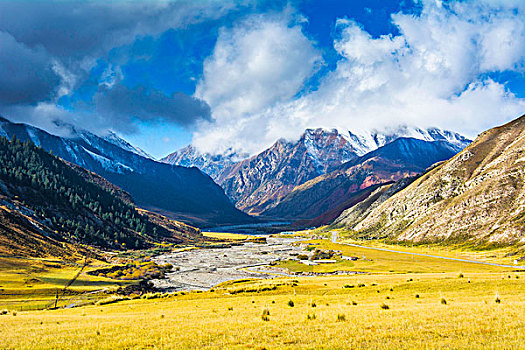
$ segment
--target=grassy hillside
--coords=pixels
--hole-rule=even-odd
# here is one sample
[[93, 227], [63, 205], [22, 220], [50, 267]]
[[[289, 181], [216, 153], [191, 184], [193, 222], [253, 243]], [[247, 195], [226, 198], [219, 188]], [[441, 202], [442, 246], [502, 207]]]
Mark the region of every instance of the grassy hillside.
[[[523, 244], [525, 240], [525, 200], [525, 178], [523, 172], [525, 145], [525, 115], [507, 124], [484, 132], [470, 145], [457, 155], [426, 173], [404, 189], [363, 215], [353, 215], [351, 210], [345, 214], [349, 219], [350, 228], [362, 235], [373, 237], [394, 237], [399, 240], [409, 240], [419, 242], [442, 242], [493, 245]], [[356, 223], [352, 218], [360, 217], [360, 221]]]
[[[169, 227], [138, 212], [126, 193], [98, 176], [85, 170], [67, 163], [29, 142], [22, 142], [16, 139], [10, 141], [0, 137], [0, 214], [3, 218], [0, 229], [4, 234], [0, 242], [5, 253], [23, 254], [24, 246], [33, 254], [41, 254], [49, 251], [50, 247], [39, 247], [39, 243], [45, 242], [55, 246], [58, 250], [65, 247], [56, 241], [93, 245], [106, 248], [119, 249], [148, 247], [155, 241], [168, 240], [183, 242], [173, 234], [178, 230]], [[181, 225], [178, 231], [197, 234], [197, 230], [192, 230], [187, 226]]]

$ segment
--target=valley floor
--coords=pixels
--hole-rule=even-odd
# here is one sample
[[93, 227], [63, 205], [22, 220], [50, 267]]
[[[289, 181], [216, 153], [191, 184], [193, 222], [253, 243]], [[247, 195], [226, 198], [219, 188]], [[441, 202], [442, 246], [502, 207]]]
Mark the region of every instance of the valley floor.
[[298, 272], [326, 272], [332, 269], [366, 272], [362, 274], [342, 276], [299, 276], [224, 282], [210, 291], [196, 291], [153, 295], [106, 305], [94, 305], [71, 309], [13, 312], [0, 316], [1, 349], [68, 349], [77, 348], [100, 349], [141, 349], [146, 348], [169, 349], [354, 349], [440, 348], [469, 349], [479, 348], [512, 349], [525, 348], [525, 274], [522, 270], [421, 256], [413, 257], [409, 255], [331, 243], [324, 239], [308, 243], [324, 249], [338, 249], [345, 255], [362, 257], [356, 261], [340, 261], [331, 265], [308, 266], [290, 261], [280, 264]]
[[[84, 348], [99, 349], [127, 348], [131, 349], [154, 348], [164, 349], [277, 348], [323, 348], [327, 349], [348, 348], [448, 348], [463, 349], [486, 348], [522, 348], [525, 341], [525, 298], [525, 276], [513, 272], [468, 274], [463, 279], [452, 273], [433, 274], [372, 275], [353, 277], [300, 278], [294, 288], [290, 283], [268, 292], [251, 292], [227, 295], [220, 291], [179, 295], [161, 299], [125, 301], [117, 304], [54, 311], [22, 312], [15, 316], [1, 316], [2, 348], [31, 349], [39, 348], [58, 349]], [[269, 311], [268, 321], [261, 319], [265, 308]], [[295, 307], [288, 306], [291, 299]], [[257, 283], [276, 283], [266, 281]]]

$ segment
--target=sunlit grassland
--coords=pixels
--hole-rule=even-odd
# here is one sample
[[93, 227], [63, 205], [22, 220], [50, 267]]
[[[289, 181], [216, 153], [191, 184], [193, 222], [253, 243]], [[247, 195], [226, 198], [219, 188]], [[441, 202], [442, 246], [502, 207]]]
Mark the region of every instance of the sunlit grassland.
[[[138, 348], [182, 349], [187, 348], [290, 348], [378, 348], [382, 349], [403, 348], [443, 348], [468, 349], [488, 347], [493, 348], [521, 348], [525, 339], [525, 277], [514, 272], [466, 273], [460, 279], [457, 273], [451, 273], [389, 274], [299, 278], [295, 287], [288, 283], [272, 291], [227, 295], [228, 283], [214, 292], [192, 293], [159, 299], [126, 301], [116, 304], [50, 311], [20, 312], [15, 316], [10, 315], [0, 316], [3, 348], [31, 349], [38, 348], [68, 349], [81, 347], [95, 349]], [[268, 321], [261, 319], [264, 309], [269, 310]], [[263, 285], [277, 281], [244, 282]], [[294, 300], [294, 308], [287, 305], [290, 300]], [[388, 305], [389, 309], [381, 309], [382, 304]]]
[[337, 243], [332, 243], [326, 240], [314, 240], [301, 243], [310, 245], [318, 249], [340, 251], [343, 255], [357, 257], [357, 261], [349, 261], [337, 259], [337, 262], [333, 264], [321, 264], [313, 266], [305, 265], [298, 261], [285, 261], [280, 263], [280, 266], [285, 267], [293, 271], [325, 273], [323, 272], [346, 271], [351, 271], [377, 273], [433, 273], [454, 272], [494, 272], [506, 270], [504, 268], [487, 265], [482, 265], [457, 261], [440, 259], [429, 256], [402, 254], [396, 253], [350, 246]]
[[[4, 308], [14, 310], [40, 309], [48, 306], [54, 302], [58, 290], [60, 296], [65, 285], [77, 274], [81, 267], [82, 261], [76, 265], [55, 259], [40, 259], [18, 258], [0, 257], [0, 309]], [[65, 294], [65, 298], [61, 298], [57, 306], [65, 306], [71, 303], [81, 304], [99, 299], [104, 296], [93, 294], [86, 294], [93, 291], [105, 289], [112, 289], [129, 284], [129, 281], [117, 281], [102, 277], [94, 276], [83, 273], [68, 289]], [[100, 262], [96, 261], [84, 271], [86, 272], [96, 267], [105, 266]]]
[[223, 232], [202, 232], [202, 236], [212, 238], [224, 240], [243, 240], [251, 238], [253, 238], [253, 236], [246, 235], [242, 234], [231, 233]]
[[325, 227], [317, 230], [314, 232], [329, 238], [332, 232], [337, 232], [338, 236], [338, 242], [359, 244], [364, 246], [377, 248], [392, 249], [399, 251], [433, 255], [489, 262], [501, 264], [512, 264], [515, 259], [525, 257], [525, 245], [496, 246], [485, 244], [476, 244], [465, 242], [440, 242], [436, 243], [420, 242], [413, 242], [403, 241], [399, 242], [382, 239], [381, 240], [375, 239], [371, 240], [361, 239], [356, 239], [356, 233], [348, 231], [344, 229], [330, 229]]

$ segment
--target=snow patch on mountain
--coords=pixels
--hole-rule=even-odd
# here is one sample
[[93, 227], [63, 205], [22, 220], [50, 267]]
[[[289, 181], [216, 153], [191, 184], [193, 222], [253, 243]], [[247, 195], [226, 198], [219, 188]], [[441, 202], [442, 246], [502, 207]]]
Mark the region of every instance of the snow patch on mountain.
[[31, 140], [36, 146], [41, 146], [40, 141], [35, 131], [32, 127], [28, 127], [27, 130], [27, 132]]
[[143, 150], [138, 147], [131, 144], [114, 133], [114, 132], [110, 131], [109, 134], [102, 138], [105, 140], [125, 150], [127, 150], [143, 157], [155, 160], [152, 156]]
[[8, 136], [7, 132], [3, 129], [1, 123], [0, 126], [0, 136], [8, 138]]
[[467, 146], [471, 141], [460, 134], [446, 130], [442, 130], [438, 128], [433, 128], [423, 129], [414, 127], [400, 126], [400, 127], [383, 131], [376, 131], [378, 130], [356, 132], [348, 131], [338, 131], [348, 140], [355, 150], [357, 155], [361, 156], [387, 144], [399, 138], [412, 138], [427, 141], [446, 141], [455, 146], [458, 151]]
[[83, 147], [82, 147], [91, 157], [101, 164], [101, 165], [105, 170], [120, 174], [128, 173], [129, 172], [133, 172], [133, 169], [121, 163], [113, 161], [105, 157], [95, 153]]

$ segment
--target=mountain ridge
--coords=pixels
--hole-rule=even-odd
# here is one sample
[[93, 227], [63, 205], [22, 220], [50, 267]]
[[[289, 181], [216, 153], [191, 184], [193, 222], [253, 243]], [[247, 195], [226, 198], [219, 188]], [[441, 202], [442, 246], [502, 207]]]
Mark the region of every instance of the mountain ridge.
[[[435, 141], [431, 142], [410, 138], [398, 138], [392, 142], [362, 156], [344, 163], [331, 172], [319, 176], [297, 187], [276, 206], [263, 213], [268, 216], [289, 218], [312, 219], [337, 208], [358, 192], [374, 186], [418, 175], [434, 163], [448, 159], [459, 151], [456, 147], [445, 141]], [[339, 212], [335, 212], [326, 218], [334, 219], [341, 213], [343, 208], [339, 208]]]
[[195, 168], [188, 168], [161, 163], [122, 148], [118, 145], [94, 134], [72, 128], [69, 137], [56, 136], [35, 127], [20, 123], [13, 123], [3, 117], [0, 121], [0, 134], [10, 138], [14, 136], [23, 141], [30, 141], [53, 153], [63, 159], [94, 172], [130, 193], [138, 205], [154, 211], [160, 211], [165, 215], [192, 224], [202, 226], [225, 224], [247, 223], [254, 220], [235, 208], [219, 186], [207, 175]]
[[316, 177], [331, 171], [341, 164], [364, 155], [405, 135], [411, 135], [418, 139], [429, 141], [446, 141], [458, 149], [464, 148], [470, 141], [459, 134], [436, 128], [423, 129], [401, 126], [384, 133], [373, 131], [366, 135], [327, 128], [307, 129], [297, 141], [278, 139], [272, 146], [261, 152], [248, 158], [236, 162], [230, 150], [226, 157], [202, 154], [191, 145], [164, 158], [166, 162], [198, 167], [204, 172], [208, 172], [217, 183], [222, 187], [229, 198], [235, 203], [236, 207], [251, 214], [258, 215], [274, 207], [295, 188]]
[[[399, 240], [424, 241], [456, 241], [464, 243], [485, 244], [509, 244], [525, 242], [525, 175], [523, 169], [525, 162], [525, 114], [507, 124], [488, 130], [480, 134], [473, 143], [455, 156], [431, 170], [369, 212], [365, 217], [357, 221], [340, 218], [336, 222], [349, 225], [348, 227], [361, 235], [375, 237], [378, 231], [382, 236]], [[344, 215], [351, 218], [351, 210]]]

